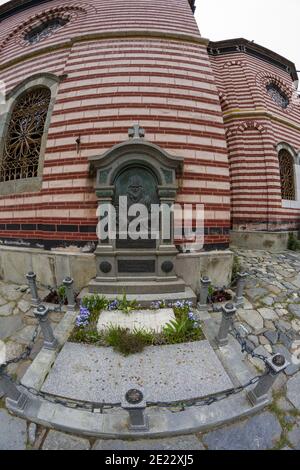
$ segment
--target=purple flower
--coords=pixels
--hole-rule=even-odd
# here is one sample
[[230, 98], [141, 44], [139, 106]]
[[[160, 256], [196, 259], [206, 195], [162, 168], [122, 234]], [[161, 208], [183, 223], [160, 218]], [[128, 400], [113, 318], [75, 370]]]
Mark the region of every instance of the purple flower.
[[76, 325], [79, 327], [83, 326], [87, 326], [89, 322], [90, 313], [89, 309], [81, 305], [79, 314], [77, 317], [76, 321]]
[[117, 309], [119, 305], [119, 301], [117, 299], [113, 301], [108, 304], [108, 309], [109, 311], [114, 310], [116, 310]]

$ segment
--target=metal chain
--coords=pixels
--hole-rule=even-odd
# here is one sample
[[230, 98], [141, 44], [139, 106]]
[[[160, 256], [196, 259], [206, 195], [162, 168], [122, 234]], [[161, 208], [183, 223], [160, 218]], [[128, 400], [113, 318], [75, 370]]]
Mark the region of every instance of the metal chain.
[[30, 355], [36, 340], [39, 333], [39, 325], [37, 325], [34, 331], [32, 338], [30, 342], [26, 347], [24, 351], [18, 356], [12, 359], [11, 359], [0, 365], [0, 373], [3, 373], [6, 368], [11, 364], [15, 364], [18, 363], [23, 360], [26, 360]]
[[230, 333], [239, 343], [240, 344], [242, 353], [246, 352], [254, 358], [257, 358], [263, 361], [266, 366], [267, 364], [267, 356], [260, 354], [255, 353], [249, 346], [247, 343], [246, 339], [242, 337], [242, 336], [238, 330], [232, 324], [231, 326]]
[[[267, 370], [264, 374], [256, 376], [251, 379], [245, 384], [236, 387], [224, 392], [220, 392], [214, 395], [193, 400], [188, 400], [181, 402], [147, 402], [147, 407], [157, 407], [168, 408], [173, 413], [180, 411], [184, 411], [186, 408], [193, 407], [209, 406], [215, 403], [223, 400], [229, 397], [229, 396], [239, 394], [250, 386], [256, 384], [260, 378], [267, 374]], [[65, 400], [61, 398], [53, 397], [44, 392], [28, 387], [20, 383], [20, 381], [14, 381], [12, 377], [7, 374], [4, 374], [13, 382], [36, 397], [41, 398], [46, 401], [54, 404], [58, 404], [68, 408], [85, 410], [90, 412], [103, 414], [103, 411], [115, 408], [121, 408], [121, 403], [113, 404], [103, 402], [99, 404], [95, 403], [85, 403], [74, 400]], [[173, 410], [180, 407], [180, 409]]]
[[[194, 407], [209, 406], [215, 403], [223, 400], [229, 397], [229, 396], [238, 394], [250, 386], [256, 384], [262, 376], [266, 375], [266, 373], [262, 374], [263, 375], [256, 376], [251, 379], [245, 384], [239, 386], [229, 390], [225, 392], [221, 392], [217, 394], [202, 398], [194, 400], [186, 401], [178, 403], [162, 402], [156, 402], [158, 403], [150, 402], [147, 403], [148, 406], [153, 406], [169, 408], [173, 408], [180, 405], [181, 410], [179, 411], [184, 411], [188, 407]], [[171, 410], [171, 412], [177, 412], [172, 410]]]

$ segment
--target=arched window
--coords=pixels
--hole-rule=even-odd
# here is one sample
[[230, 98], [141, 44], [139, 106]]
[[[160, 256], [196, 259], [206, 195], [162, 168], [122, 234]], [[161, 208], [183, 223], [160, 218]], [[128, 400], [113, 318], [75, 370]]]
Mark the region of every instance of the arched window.
[[282, 199], [287, 200], [296, 200], [295, 180], [294, 159], [290, 152], [285, 149], [281, 149], [278, 153], [281, 184], [281, 189]]
[[38, 176], [39, 160], [44, 129], [51, 98], [51, 93], [50, 89], [43, 86], [39, 86], [26, 91], [19, 96], [14, 104], [6, 132], [4, 136], [4, 144], [0, 164], [0, 182], [32, 178]]
[[69, 22], [68, 18], [55, 17], [47, 20], [35, 27], [25, 35], [24, 39], [29, 43], [34, 44], [39, 42], [43, 39], [48, 37], [52, 35], [56, 30], [61, 28]]

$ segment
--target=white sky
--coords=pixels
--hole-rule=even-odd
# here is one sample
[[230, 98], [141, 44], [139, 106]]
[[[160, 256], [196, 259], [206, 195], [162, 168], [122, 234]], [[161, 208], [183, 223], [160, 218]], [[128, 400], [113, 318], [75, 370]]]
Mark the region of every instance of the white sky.
[[[300, 0], [253, 0], [249, 1], [241, 0], [196, 0], [196, 17], [202, 36], [214, 40], [227, 39], [241, 37], [251, 40], [272, 50], [295, 62], [298, 70], [300, 70], [300, 46], [297, 31], [299, 29], [300, 11]], [[5, 0], [0, 0], [0, 5], [7, 2]]]
[[300, 0], [253, 0], [249, 1], [241, 0], [196, 0], [196, 17], [200, 31], [202, 36], [214, 41], [218, 40], [242, 37], [249, 40], [254, 40], [256, 43], [266, 47], [294, 62], [298, 70], [300, 70], [300, 55], [299, 32], [300, 8]]

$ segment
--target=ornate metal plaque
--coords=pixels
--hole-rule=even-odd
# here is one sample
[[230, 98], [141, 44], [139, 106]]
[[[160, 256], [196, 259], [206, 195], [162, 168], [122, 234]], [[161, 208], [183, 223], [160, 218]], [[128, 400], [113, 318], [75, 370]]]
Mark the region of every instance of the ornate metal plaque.
[[[123, 228], [125, 224], [129, 232], [132, 221], [137, 218], [139, 219], [136, 230], [137, 232], [141, 231], [141, 237], [137, 240], [130, 238], [130, 232], [127, 239], [120, 239], [118, 236], [116, 244], [117, 248], [143, 249], [156, 247], [156, 240], [151, 239], [150, 228], [151, 204], [159, 204], [159, 200], [157, 190], [157, 184], [156, 177], [147, 169], [140, 167], [125, 169], [117, 178], [115, 184], [115, 195], [114, 202], [117, 212], [117, 230], [119, 230], [119, 218], [123, 217]], [[127, 215], [134, 204], [144, 205], [144, 212], [138, 211], [133, 214]], [[120, 210], [119, 204], [121, 196], [127, 196], [127, 210]], [[144, 232], [142, 237], [142, 230]]]

